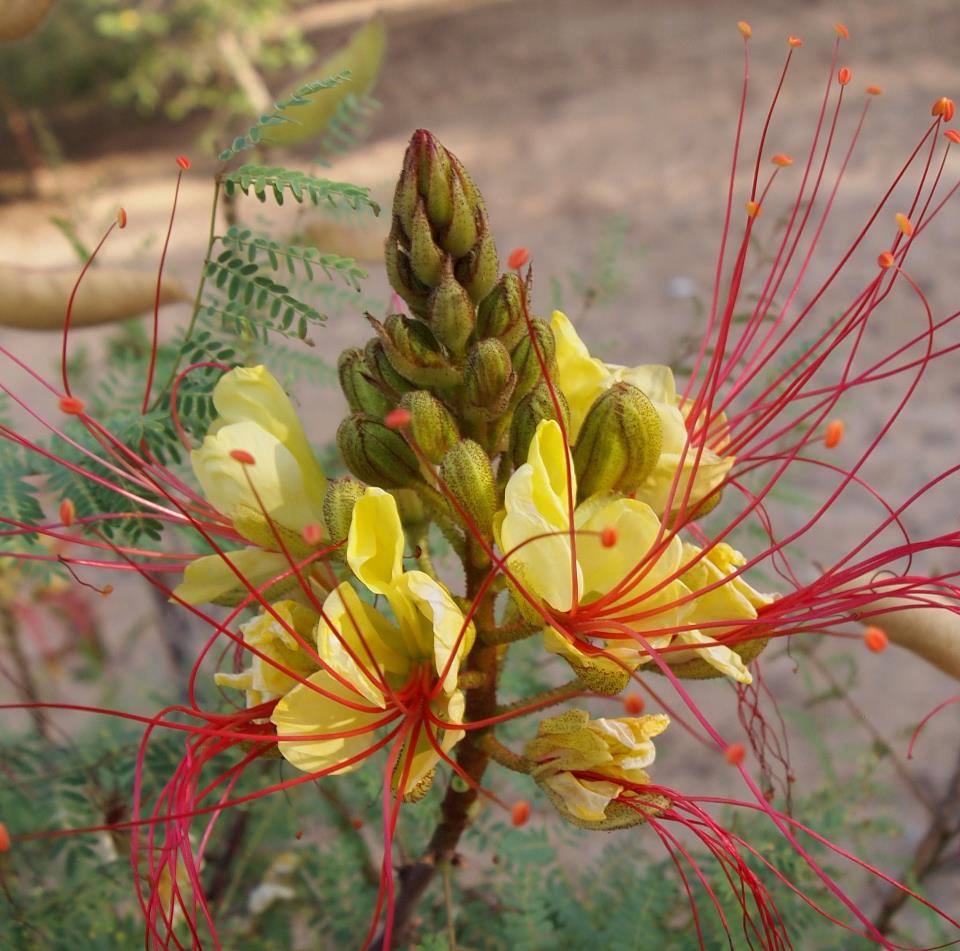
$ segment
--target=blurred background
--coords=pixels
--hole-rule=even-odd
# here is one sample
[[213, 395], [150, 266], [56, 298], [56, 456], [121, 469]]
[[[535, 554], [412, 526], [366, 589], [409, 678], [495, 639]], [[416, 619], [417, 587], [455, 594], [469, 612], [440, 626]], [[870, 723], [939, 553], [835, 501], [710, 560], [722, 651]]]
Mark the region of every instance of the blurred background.
[[[711, 286], [742, 77], [742, 44], [735, 22], [746, 17], [753, 25], [748, 143], [754, 142], [792, 34], [802, 36], [769, 151], [794, 152], [809, 138], [826, 81], [838, 19], [851, 30], [840, 60], [853, 70], [856, 103], [865, 85], [883, 86], [842, 186], [840, 223], [825, 238], [811, 271], [822, 278], [830, 270], [928, 124], [932, 101], [960, 93], [960, 13], [955, 0], [850, 0], [840, 3], [788, 0], [347, 0], [141, 0], [27, 0], [28, 16], [50, 9], [29, 35], [0, 44], [0, 266], [76, 269], [122, 205], [130, 225], [105, 246], [103, 261], [154, 271], [171, 206], [177, 154], [193, 161], [182, 185], [167, 270], [189, 298], [201, 271], [218, 152], [335, 50], [376, 11], [385, 16], [387, 47], [378, 82], [348, 138], [318, 153], [312, 145], [268, 152], [267, 162], [303, 168], [320, 161], [326, 176], [367, 186], [387, 204], [410, 132], [429, 128], [463, 161], [484, 193], [501, 256], [520, 244], [532, 251], [538, 311], [561, 302], [594, 350], [628, 363], [677, 362], [698, 333]], [[872, 857], [891, 874], [903, 875], [925, 844], [936, 850], [926, 888], [951, 911], [959, 911], [960, 753], [955, 712], [947, 712], [929, 728], [916, 761], [903, 763], [906, 740], [921, 716], [956, 689], [938, 670], [896, 652], [853, 659], [831, 645], [814, 668], [781, 654], [769, 662], [768, 679], [796, 737], [790, 759], [799, 794], [848, 782], [871, 756], [878, 789], [866, 811], [897, 820]], [[113, 704], [145, 709], [197, 643], [187, 624], [148, 599], [133, 580], [117, 601], [78, 596], [25, 625], [11, 677], [44, 698], [102, 696], [105, 681]], [[389, 291], [379, 263], [389, 215], [355, 225], [315, 209], [248, 204], [221, 209], [222, 219], [281, 235], [304, 234], [314, 245], [358, 258], [371, 273], [357, 301], [325, 301], [332, 318], [313, 333], [314, 352], [333, 365], [340, 350], [367, 338], [362, 309], [384, 313]], [[935, 366], [877, 463], [894, 495], [955, 463], [958, 378], [949, 366]], [[940, 314], [958, 309], [960, 216], [955, 208], [941, 216], [912, 272]], [[658, 760], [658, 781], [708, 795], [734, 792], [729, 770], [679, 734]], [[330, 439], [342, 406], [332, 373], [320, 374], [300, 394], [303, 413], [319, 445]], [[55, 374], [58, 335], [3, 327], [0, 341], [50, 378]], [[867, 500], [852, 499], [827, 527], [839, 537], [861, 537], [878, 515]], [[921, 533], [958, 521], [956, 499], [945, 494], [934, 496], [912, 524]], [[73, 341], [91, 377], [114, 329], [77, 330]], [[738, 731], [732, 691], [722, 684], [698, 694], [732, 736]], [[99, 686], [84, 680], [80, 629], [97, 642]], [[884, 416], [884, 393], [859, 409], [862, 439]], [[185, 318], [190, 306], [176, 303], [161, 311], [165, 332]], [[878, 908], [885, 890], [865, 885], [865, 901]], [[22, 376], [16, 386], [29, 399], [38, 387]], [[23, 696], [0, 680], [0, 698]], [[861, 272], [839, 289], [856, 292]]]

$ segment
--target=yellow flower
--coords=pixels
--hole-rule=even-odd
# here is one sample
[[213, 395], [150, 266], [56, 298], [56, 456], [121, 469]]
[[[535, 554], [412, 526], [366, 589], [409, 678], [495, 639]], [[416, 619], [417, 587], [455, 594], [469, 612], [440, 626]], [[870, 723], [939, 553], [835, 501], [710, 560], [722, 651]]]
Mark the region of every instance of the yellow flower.
[[[279, 736], [311, 736], [279, 743], [281, 754], [299, 769], [309, 772], [330, 769], [370, 748], [373, 730], [400, 716], [407, 716], [405, 754], [398, 763], [394, 783], [406, 772], [403, 794], [411, 797], [426, 791], [440, 757], [428, 734], [428, 728], [443, 751], [447, 753], [464, 734], [463, 730], [438, 728], [429, 722], [431, 716], [448, 723], [462, 722], [465, 701], [457, 685], [460, 664], [472, 645], [475, 633], [445, 587], [422, 571], [403, 571], [402, 561], [404, 537], [395, 499], [379, 488], [369, 488], [356, 504], [348, 536], [347, 561], [354, 574], [371, 593], [386, 597], [393, 619], [362, 600], [349, 582], [341, 584], [327, 597], [316, 633], [317, 652], [331, 670], [317, 672], [282, 698], [271, 715]], [[349, 764], [332, 772], [346, 772], [359, 764]]]
[[[327, 482], [312, 452], [292, 404], [275, 378], [262, 366], [235, 369], [225, 374], [216, 385], [212, 399], [219, 414], [200, 447], [190, 454], [193, 470], [209, 503], [230, 520], [235, 530], [255, 546], [227, 553], [229, 561], [217, 554], [200, 558], [188, 565], [183, 581], [173, 593], [188, 603], [236, 603], [248, 593], [229, 563], [253, 585], [260, 586], [289, 569], [289, 562], [277, 540], [277, 534], [294, 557], [305, 557], [311, 549], [302, 540], [302, 529], [309, 524], [322, 524], [322, 505]], [[253, 462], [244, 464], [231, 454], [238, 450], [251, 455]], [[296, 583], [294, 578], [269, 593], [275, 595]]]
[[262, 656], [249, 652], [250, 662], [249, 667], [238, 673], [217, 672], [214, 681], [219, 685], [245, 690], [248, 708], [285, 695], [298, 683], [297, 679], [281, 670], [281, 665], [304, 678], [317, 671], [318, 663], [301, 646], [290, 630], [296, 631], [305, 642], [312, 642], [319, 617], [315, 611], [297, 602], [286, 600], [272, 604], [273, 614], [265, 611], [240, 627], [245, 644], [259, 651]]
[[[619, 693], [637, 667], [653, 659], [636, 634], [656, 650], [686, 644], [696, 647], [695, 656], [716, 670], [746, 684], [752, 679], [737, 653], [714, 640], [736, 623], [756, 618], [756, 608], [768, 600], [738, 578], [723, 581], [743, 560], [728, 545], [717, 546], [694, 565], [699, 549], [682, 543], [677, 534], [661, 531], [661, 522], [647, 503], [609, 493], [593, 495], [573, 510], [573, 534], [570, 523], [570, 499], [576, 499], [576, 481], [570, 453], [557, 422], [549, 420], [540, 423], [530, 447], [527, 463], [517, 469], [505, 487], [505, 508], [495, 520], [496, 537], [517, 585], [532, 595], [555, 621], [552, 625], [531, 610], [521, 592], [514, 592], [518, 604], [530, 619], [543, 623], [546, 649], [561, 655], [591, 688], [605, 693]], [[690, 658], [686, 651], [664, 655], [670, 663]], [[717, 581], [720, 586], [701, 595], [696, 593]], [[706, 634], [696, 629], [698, 625], [710, 625]], [[720, 629], [711, 626], [720, 622], [730, 622]], [[611, 536], [616, 540], [612, 546], [603, 542]]]
[[[648, 503], [659, 516], [665, 513], [672, 486], [683, 458], [683, 465], [671, 508], [678, 509], [696, 465], [693, 486], [686, 507], [688, 512], [720, 484], [734, 463], [733, 457], [721, 455], [704, 445], [697, 464], [697, 445], [690, 445], [684, 454], [688, 436], [683, 403], [678, 397], [671, 368], [661, 365], [645, 365], [629, 367], [605, 363], [591, 356], [571, 323], [563, 313], [554, 310], [551, 321], [557, 347], [557, 384], [568, 401], [570, 412], [570, 441], [575, 444], [583, 421], [595, 399], [615, 383], [622, 381], [638, 387], [654, 405], [661, 422], [663, 440], [660, 457], [652, 472], [633, 494], [635, 498]], [[722, 434], [723, 424], [721, 419], [710, 434], [711, 443]]]
[[[670, 721], [665, 715], [648, 715], [636, 718], [592, 719], [586, 711], [571, 710], [540, 722], [537, 737], [527, 744], [523, 755], [534, 764], [530, 773], [546, 792], [563, 815], [577, 823], [600, 823], [613, 818], [607, 813], [611, 803], [626, 794], [628, 798], [635, 793], [633, 787], [651, 782], [646, 770], [655, 760], [654, 738], [665, 731]], [[643, 819], [642, 807], [635, 820]]]

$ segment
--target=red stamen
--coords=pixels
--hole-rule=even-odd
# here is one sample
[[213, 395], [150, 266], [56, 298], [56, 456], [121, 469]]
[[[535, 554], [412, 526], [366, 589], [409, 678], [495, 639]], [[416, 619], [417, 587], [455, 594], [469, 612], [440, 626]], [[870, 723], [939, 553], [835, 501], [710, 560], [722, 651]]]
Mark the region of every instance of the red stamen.
[[10, 836], [6, 826], [3, 822], [0, 822], [0, 853], [4, 853], [10, 850], [11, 844]]
[[71, 499], [67, 498], [60, 503], [59, 512], [61, 521], [65, 526], [69, 526], [74, 523], [76, 514], [75, 506]]
[[759, 216], [761, 208], [761, 204], [750, 199], [745, 205], [748, 217], [755, 218]]
[[634, 692], [625, 696], [623, 700], [623, 705], [626, 712], [631, 715], [638, 715], [644, 710], [646, 703], [642, 695], [638, 693]]
[[960, 144], [960, 132], [953, 129], [944, 131], [944, 136], [950, 141], [956, 144]]
[[364, 824], [363, 820], [355, 818], [350, 821], [352, 828], [359, 830], [363, 828]]
[[863, 633], [863, 637], [864, 643], [868, 650], [875, 653], [881, 653], [888, 647], [888, 638], [885, 632], [881, 628], [874, 626], [868, 626]]
[[518, 800], [513, 806], [511, 810], [511, 822], [514, 827], [520, 827], [526, 824], [529, 819], [531, 811], [530, 803], [525, 800]]
[[882, 87], [875, 85], [871, 85], [865, 88], [866, 93], [872, 96], [882, 95], [883, 91]]
[[834, 28], [838, 36], [843, 39], [849, 39], [850, 35], [848, 28], [842, 23], [839, 22], [834, 24]]
[[127, 222], [127, 214], [124, 208], [120, 207], [117, 212], [116, 219], [117, 224], [120, 229], [125, 229]]
[[180, 155], [176, 157], [176, 162], [181, 169], [185, 171], [191, 169], [191, 163], [189, 159], [184, 155]]
[[407, 410], [399, 407], [388, 412], [384, 418], [384, 423], [388, 428], [395, 429], [401, 429], [406, 427], [410, 424], [411, 418], [411, 413]]
[[803, 44], [803, 40], [799, 37], [791, 35], [789, 36], [787, 41], [789, 46], [793, 48], [800, 48]]
[[845, 423], [840, 419], [833, 419], [827, 426], [824, 438], [824, 445], [829, 449], [835, 448], [841, 441], [843, 437], [845, 429]]
[[933, 104], [931, 111], [931, 115], [936, 116], [941, 116], [945, 122], [951, 121], [955, 112], [955, 106], [954, 101], [946, 97], [942, 97]]
[[895, 220], [899, 229], [902, 233], [904, 235], [908, 237], [914, 234], [914, 227], [909, 218], [904, 213], [897, 213], [895, 216]]
[[737, 743], [728, 746], [724, 752], [724, 759], [731, 765], [737, 766], [741, 765], [744, 761], [746, 754], [743, 744]]
[[113, 585], [108, 583], [99, 592], [102, 597], [108, 597], [113, 593], [114, 589]]
[[852, 80], [852, 73], [850, 69], [846, 67], [841, 67], [838, 72], [838, 83], [842, 86], [846, 86]]
[[229, 454], [232, 459], [244, 465], [251, 465], [255, 464], [255, 458], [249, 451], [241, 449], [232, 449]]
[[323, 528], [316, 522], [305, 525], [302, 531], [302, 537], [307, 544], [312, 546], [320, 544], [323, 539]]
[[793, 158], [786, 154], [781, 153], [773, 156], [771, 160], [773, 164], [782, 167], [787, 167], [793, 164]]
[[877, 261], [878, 266], [883, 269], [887, 269], [893, 266], [895, 262], [893, 254], [889, 251], [885, 251], [878, 256]]
[[64, 413], [70, 415], [81, 415], [84, 411], [85, 405], [83, 401], [75, 397], [69, 396], [60, 398], [58, 403], [60, 410]]
[[617, 542], [618, 537], [616, 528], [612, 526], [606, 526], [601, 532], [601, 544], [606, 548], [612, 548]]
[[517, 247], [510, 252], [507, 263], [509, 268], [513, 270], [518, 270], [528, 263], [531, 257], [530, 252], [526, 247]]
[[749, 39], [752, 35], [752, 29], [750, 25], [747, 21], [738, 21], [737, 27], [744, 39]]

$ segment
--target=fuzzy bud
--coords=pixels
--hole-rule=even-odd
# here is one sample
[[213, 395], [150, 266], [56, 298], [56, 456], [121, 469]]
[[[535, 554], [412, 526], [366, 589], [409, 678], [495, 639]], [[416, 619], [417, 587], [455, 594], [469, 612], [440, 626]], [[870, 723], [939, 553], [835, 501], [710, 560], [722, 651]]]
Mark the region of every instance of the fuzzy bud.
[[382, 342], [385, 353], [394, 370], [403, 377], [422, 387], [444, 387], [456, 385], [460, 380], [460, 371], [445, 356], [440, 345], [426, 324], [397, 314], [388, 316], [383, 324], [369, 317]]
[[463, 373], [464, 382], [467, 398], [472, 407], [484, 411], [489, 418], [496, 418], [507, 410], [516, 381], [509, 352], [499, 340], [492, 338], [479, 341], [468, 356]]
[[394, 225], [385, 243], [385, 265], [388, 278], [392, 287], [410, 308], [411, 312], [419, 316], [425, 315], [430, 288], [422, 283], [414, 274], [409, 255], [409, 243], [403, 244], [402, 231], [395, 219]]
[[410, 413], [410, 428], [412, 437], [423, 453], [433, 463], [439, 463], [447, 451], [459, 440], [460, 436], [455, 420], [443, 403], [430, 393], [424, 390], [406, 392], [399, 405]]
[[469, 516], [475, 528], [487, 539], [491, 538], [493, 520], [497, 505], [497, 492], [494, 474], [488, 457], [480, 445], [471, 440], [461, 440], [447, 452], [441, 463], [439, 471], [440, 478]]
[[348, 534], [355, 503], [365, 493], [365, 485], [349, 477], [338, 479], [329, 481], [323, 500], [323, 521], [331, 544], [336, 545], [344, 541]]
[[500, 339], [509, 350], [515, 347], [526, 330], [523, 312], [523, 288], [519, 276], [515, 273], [509, 273], [502, 276], [497, 284], [481, 303], [478, 310], [477, 325], [478, 333], [481, 338], [495, 337]]
[[405, 378], [394, 369], [387, 356], [381, 339], [373, 338], [367, 342], [364, 351], [364, 360], [368, 374], [384, 391], [389, 393], [394, 403], [398, 401], [402, 394], [417, 387], [413, 383]]
[[[550, 390], [546, 383], [541, 382], [517, 404], [511, 423], [509, 450], [514, 467], [518, 467], [527, 461], [530, 444], [541, 421], [549, 419], [557, 420], [556, 410]], [[565, 396], [556, 388], [555, 392], [562, 414], [564, 427], [569, 433], [569, 409]]]
[[401, 433], [386, 426], [381, 419], [362, 414], [355, 414], [343, 420], [337, 431], [336, 440], [341, 456], [351, 472], [366, 483], [385, 488], [397, 488], [417, 484], [422, 479], [418, 459]]
[[660, 454], [662, 443], [662, 425], [655, 407], [639, 388], [624, 382], [617, 382], [594, 401], [581, 427], [573, 453], [578, 485], [578, 497], [582, 500], [598, 492], [613, 491], [628, 493], [634, 491], [652, 470]]
[[488, 294], [497, 282], [499, 270], [499, 262], [492, 236], [485, 234], [478, 241], [474, 248], [455, 265], [455, 276], [466, 289], [473, 301], [479, 302]]
[[340, 384], [352, 411], [378, 416], [384, 416], [395, 403], [377, 384], [369, 371], [362, 351], [357, 348], [349, 348], [340, 355], [337, 367]]
[[476, 311], [473, 302], [464, 287], [454, 278], [453, 267], [453, 260], [449, 255], [445, 257], [439, 284], [432, 293], [428, 302], [426, 318], [437, 340], [456, 354], [462, 354], [473, 332], [476, 319]]
[[522, 337], [512, 352], [512, 363], [517, 379], [514, 395], [514, 403], [532, 390], [542, 380], [541, 358], [550, 378], [555, 377], [557, 368], [556, 355], [556, 343], [552, 330], [548, 324], [539, 318], [531, 318], [532, 335], [536, 340], [536, 347], [529, 333]]

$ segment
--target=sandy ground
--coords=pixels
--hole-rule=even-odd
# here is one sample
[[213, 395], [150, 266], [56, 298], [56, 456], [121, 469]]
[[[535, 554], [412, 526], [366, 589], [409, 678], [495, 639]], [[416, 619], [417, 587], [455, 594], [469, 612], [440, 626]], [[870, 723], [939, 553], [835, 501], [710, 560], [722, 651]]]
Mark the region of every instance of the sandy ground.
[[[742, 45], [735, 23], [744, 16], [753, 23], [751, 107], [745, 139], [752, 144], [792, 33], [804, 36], [771, 138], [770, 152], [799, 152], [811, 129], [827, 75], [836, 19], [843, 19], [852, 34], [840, 61], [853, 69], [852, 98], [859, 105], [865, 85], [879, 83], [886, 93], [873, 104], [863, 140], [843, 183], [838, 220], [811, 265], [812, 275], [826, 275], [928, 123], [930, 104], [941, 95], [960, 94], [956, 49], [960, 40], [960, 10], [954, 1], [828, 3], [626, 0], [517, 0], [448, 15], [391, 20], [390, 54], [379, 96], [385, 105], [369, 141], [335, 166], [332, 175], [389, 190], [411, 129], [428, 127], [462, 158], [483, 190], [501, 251], [523, 244], [534, 252], [538, 308], [549, 308], [551, 278], [582, 270], [616, 214], [629, 226], [615, 294], [589, 307], [568, 292], [566, 300], [585, 337], [599, 347], [616, 344], [616, 358], [632, 363], [666, 361], [677, 353], [678, 338], [697, 329], [696, 306], [710, 291], [742, 71]], [[112, 151], [92, 155], [86, 143], [58, 179], [72, 195], [68, 208], [91, 238], [121, 204], [131, 217], [127, 232], [107, 248], [107, 258], [153, 263], [157, 234], [169, 211], [175, 153], [192, 151], [190, 139], [174, 130], [161, 148], [111, 136]], [[876, 457], [875, 473], [893, 498], [956, 461], [955, 401], [960, 392], [953, 365], [943, 362], [928, 374], [908, 414]], [[934, 703], [951, 695], [957, 685], [922, 662], [892, 649], [880, 657], [860, 657], [860, 677], [850, 696], [901, 755], [911, 727]], [[803, 710], [807, 687], [788, 659], [769, 664], [770, 687], [793, 718], [809, 717], [812, 731], [830, 734], [830, 745], [849, 771], [868, 738], [862, 724], [840, 703]], [[71, 251], [47, 219], [57, 206], [51, 201], [0, 206], [0, 261], [28, 261], [34, 265], [71, 264]], [[943, 214], [912, 263], [912, 273], [940, 314], [956, 310], [960, 279], [953, 264], [960, 234], [957, 206]], [[170, 263], [170, 271], [188, 283], [195, 279], [204, 243], [210, 195], [204, 171], [213, 166], [198, 155], [182, 194]], [[657, 779], [682, 789], [707, 793], [737, 790], [728, 769], [676, 732], [674, 744], [662, 744]], [[949, 711], [932, 725], [909, 772], [935, 798], [957, 760], [957, 712]], [[858, 498], [833, 515], [810, 559], [827, 560], [830, 544], [859, 537], [876, 520], [876, 510]], [[905, 835], [891, 845], [890, 871], [908, 855], [929, 817], [907, 796], [897, 810]], [[0, 340], [44, 369], [53, 367], [54, 338], [7, 331]], [[360, 317], [336, 320], [317, 337], [320, 350], [331, 355], [367, 336]], [[957, 523], [956, 497], [942, 492], [910, 524], [918, 533]], [[857, 405], [853, 426], [863, 438], [877, 427], [898, 391], [894, 386]], [[814, 789], [826, 780], [820, 760], [801, 739], [792, 751], [798, 791]], [[731, 740], [739, 736], [726, 687], [703, 685], [696, 691]], [[956, 862], [930, 886], [940, 900], [958, 910]], [[328, 438], [339, 416], [327, 411], [310, 421], [317, 438]], [[335, 44], [340, 32], [316, 36], [318, 46]], [[884, 353], [886, 339], [867, 341], [868, 352]], [[241, 210], [248, 221], [262, 220], [263, 208]], [[95, 342], [100, 332], [86, 331], [76, 340]], [[849, 136], [858, 105], [843, 120]], [[372, 286], [381, 295], [386, 284], [375, 274]], [[888, 767], [880, 767], [883, 780], [897, 783]], [[180, 314], [172, 307], [163, 316], [173, 323]], [[861, 285], [841, 283], [848, 294]], [[917, 312], [905, 297], [905, 314]]]

